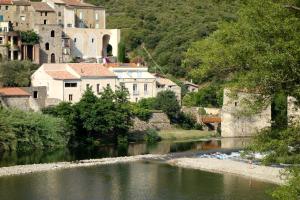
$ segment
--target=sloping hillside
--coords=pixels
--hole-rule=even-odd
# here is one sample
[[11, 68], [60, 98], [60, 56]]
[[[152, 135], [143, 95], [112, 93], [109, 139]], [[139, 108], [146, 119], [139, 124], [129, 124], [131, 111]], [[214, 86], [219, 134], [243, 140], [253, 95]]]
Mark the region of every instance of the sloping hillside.
[[185, 76], [185, 70], [181, 65], [181, 61], [185, 52], [191, 43], [209, 35], [209, 34], [217, 29], [217, 25], [222, 19], [227, 21], [235, 19], [235, 13], [238, 7], [238, 0], [148, 0], [87, 0], [91, 3], [105, 6], [108, 15], [107, 20], [107, 28], [118, 28], [122, 29], [122, 39], [126, 44], [126, 48], [130, 59], [134, 59], [138, 56], [144, 57], [149, 64], [154, 66], [153, 62], [141, 47], [142, 43], [165, 72], [181, 77]]

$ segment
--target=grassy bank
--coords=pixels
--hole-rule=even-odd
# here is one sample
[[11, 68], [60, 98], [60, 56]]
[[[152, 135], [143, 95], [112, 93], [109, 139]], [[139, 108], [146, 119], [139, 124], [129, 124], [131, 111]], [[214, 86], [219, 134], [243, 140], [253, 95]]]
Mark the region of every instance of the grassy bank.
[[158, 135], [164, 140], [181, 140], [196, 139], [207, 138], [213, 136], [214, 136], [215, 133], [214, 132], [195, 130], [188, 130], [178, 129], [174, 129], [172, 130], [162, 130], [158, 132]]

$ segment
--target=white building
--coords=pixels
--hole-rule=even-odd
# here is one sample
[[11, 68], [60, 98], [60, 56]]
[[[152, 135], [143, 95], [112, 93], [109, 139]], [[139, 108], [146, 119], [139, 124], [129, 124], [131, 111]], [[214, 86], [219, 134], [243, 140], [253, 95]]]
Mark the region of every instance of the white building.
[[113, 90], [115, 90], [117, 83], [116, 75], [114, 74], [101, 64], [79, 63], [70, 63], [66, 64], [44, 64], [33, 74], [31, 78], [31, 82], [32, 86], [47, 86], [47, 98], [62, 101], [78, 102], [88, 87], [91, 87], [95, 94], [99, 94], [103, 89], [109, 85]]
[[111, 64], [107, 64], [107, 66], [111, 72], [112, 72], [117, 75], [118, 79], [118, 85], [123, 86], [128, 89], [130, 97], [130, 101], [134, 102], [138, 102], [140, 99], [154, 97], [157, 95], [156, 86], [156, 78], [152, 74], [148, 72], [148, 68], [143, 66], [139, 66], [133, 63], [126, 64], [112, 63]]

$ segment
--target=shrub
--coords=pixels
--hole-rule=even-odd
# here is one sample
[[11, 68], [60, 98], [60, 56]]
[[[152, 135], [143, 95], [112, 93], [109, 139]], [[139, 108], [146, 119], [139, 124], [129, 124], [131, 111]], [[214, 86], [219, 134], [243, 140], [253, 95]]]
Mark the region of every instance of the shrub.
[[148, 143], [154, 143], [161, 140], [161, 139], [158, 134], [156, 130], [154, 129], [148, 129], [146, 132], [146, 134], [144, 138], [144, 140]]
[[72, 132], [68, 127], [67, 123], [63, 119], [52, 117], [48, 115], [44, 115], [39, 113], [30, 112], [26, 112], [18, 110], [6, 109], [0, 109], [0, 121], [6, 124], [0, 127], [0, 146], [4, 147], [7, 150], [16, 150], [39, 149], [50, 149], [54, 148], [63, 147], [67, 145]]
[[183, 112], [180, 112], [178, 116], [177, 122], [180, 126], [182, 128], [187, 130], [194, 129], [196, 124], [196, 121], [193, 115], [189, 113], [187, 114]]

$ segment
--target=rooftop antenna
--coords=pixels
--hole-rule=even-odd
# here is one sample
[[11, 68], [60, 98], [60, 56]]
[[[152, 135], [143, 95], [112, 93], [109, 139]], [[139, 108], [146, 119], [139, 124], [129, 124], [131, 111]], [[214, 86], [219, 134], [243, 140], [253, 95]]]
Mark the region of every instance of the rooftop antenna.
[[165, 76], [165, 74], [161, 68], [153, 58], [149, 52], [144, 45], [143, 43], [141, 46], [147, 54], [150, 59], [152, 60], [155, 65], [155, 74], [157, 74], [157, 67], [160, 71], [160, 72], [164, 74]]

